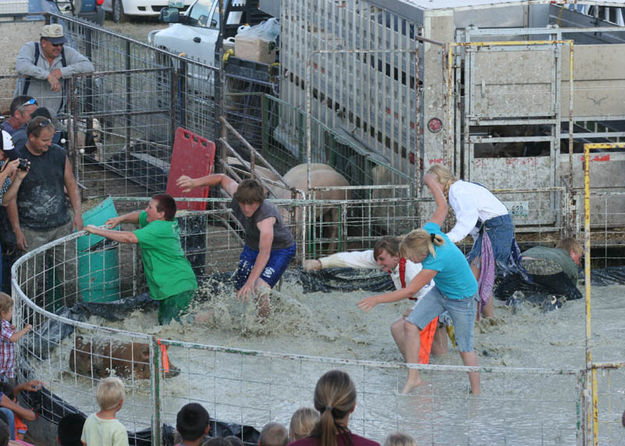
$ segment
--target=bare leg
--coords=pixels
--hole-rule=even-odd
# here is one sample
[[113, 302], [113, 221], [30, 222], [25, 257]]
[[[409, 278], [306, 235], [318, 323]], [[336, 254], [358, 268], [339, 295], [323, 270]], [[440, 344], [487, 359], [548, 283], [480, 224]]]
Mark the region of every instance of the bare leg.
[[[420, 341], [419, 328], [415, 325], [407, 321], [404, 321], [404, 329], [405, 353], [406, 363], [411, 364], [417, 364], [419, 359]], [[401, 393], [406, 394], [421, 384], [422, 384], [418, 370], [414, 369], [408, 369], [408, 377], [404, 387]]]
[[[472, 395], [478, 395], [481, 393], [480, 380], [479, 372], [469, 372], [469, 379], [471, 390]], [[478, 364], [477, 356], [474, 351], [469, 352], [460, 352], [461, 357], [465, 366], [477, 366]]]
[[[481, 312], [482, 316], [486, 318], [490, 318], [494, 317], [493, 302], [493, 297], [492, 292], [488, 303], [482, 308]], [[480, 258], [477, 258], [472, 261], [470, 266], [476, 280], [479, 282], [480, 272], [481, 272], [480, 267]], [[477, 320], [478, 315], [476, 315]]]
[[257, 299], [258, 315], [260, 318], [265, 319], [269, 316], [270, 312], [270, 298], [271, 288], [266, 282], [261, 279], [257, 279], [255, 286], [255, 290]]
[[448, 349], [448, 338], [447, 333], [445, 327], [437, 327], [433, 341], [431, 351], [432, 355], [441, 355], [447, 353]]
[[405, 318], [401, 317], [394, 322], [391, 326], [391, 332], [394, 339], [402, 355], [406, 360], [405, 347], [405, 333], [404, 326]]

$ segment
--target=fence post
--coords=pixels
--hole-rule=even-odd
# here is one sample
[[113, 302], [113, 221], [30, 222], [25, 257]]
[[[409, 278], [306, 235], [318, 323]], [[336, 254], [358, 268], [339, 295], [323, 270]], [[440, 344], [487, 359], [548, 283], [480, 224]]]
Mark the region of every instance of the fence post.
[[161, 415], [160, 386], [160, 349], [159, 340], [155, 337], [151, 335], [150, 349], [151, 359], [150, 376], [152, 393], [151, 398], [152, 396], [152, 434], [151, 443], [154, 445], [161, 445]]

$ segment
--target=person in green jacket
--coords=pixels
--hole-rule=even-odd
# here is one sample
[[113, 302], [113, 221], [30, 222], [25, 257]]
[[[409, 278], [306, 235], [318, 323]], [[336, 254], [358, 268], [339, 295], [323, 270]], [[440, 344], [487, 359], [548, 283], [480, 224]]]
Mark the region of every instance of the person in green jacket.
[[[170, 195], [160, 194], [153, 197], [145, 210], [131, 213], [109, 219], [104, 227], [89, 225], [83, 229], [87, 232], [122, 243], [135, 243], [140, 246], [143, 265], [150, 296], [154, 299], [159, 301], [158, 319], [160, 324], [168, 324], [173, 319], [180, 320], [180, 315], [186, 311], [198, 286], [196, 278], [190, 263], [186, 257], [182, 248], [178, 223], [175, 219], [176, 209], [176, 202]], [[132, 223], [139, 224], [140, 228], [134, 231], [118, 231], [112, 229], [122, 223]]]

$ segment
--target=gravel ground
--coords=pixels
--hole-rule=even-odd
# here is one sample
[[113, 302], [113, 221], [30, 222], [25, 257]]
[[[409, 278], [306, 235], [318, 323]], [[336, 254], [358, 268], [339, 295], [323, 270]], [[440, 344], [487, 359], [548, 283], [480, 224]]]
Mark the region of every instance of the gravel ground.
[[142, 18], [140, 19], [130, 19], [123, 23], [115, 23], [109, 19], [105, 20], [104, 27], [142, 42], [147, 42], [147, 37], [149, 32], [156, 29], [164, 29], [169, 25], [158, 22], [157, 18]]

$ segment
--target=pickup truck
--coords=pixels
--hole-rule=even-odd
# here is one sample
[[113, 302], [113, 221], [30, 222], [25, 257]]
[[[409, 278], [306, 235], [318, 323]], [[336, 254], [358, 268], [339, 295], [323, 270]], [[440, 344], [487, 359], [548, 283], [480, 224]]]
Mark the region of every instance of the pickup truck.
[[[221, 33], [224, 40], [235, 36], [239, 27], [244, 24], [255, 25], [272, 16], [259, 8], [259, 0], [224, 0], [226, 20], [221, 30], [222, 22], [219, 15], [219, 0], [196, 0], [182, 16], [177, 8], [172, 7], [161, 10], [160, 20], [171, 25], [167, 29], [152, 31], [148, 34], [148, 42], [158, 48], [163, 49], [176, 53], [183, 53], [188, 57], [212, 66], [219, 66], [218, 58], [221, 53], [216, 47]], [[271, 1], [263, 0], [263, 9], [267, 3], [274, 7], [280, 0]]]

